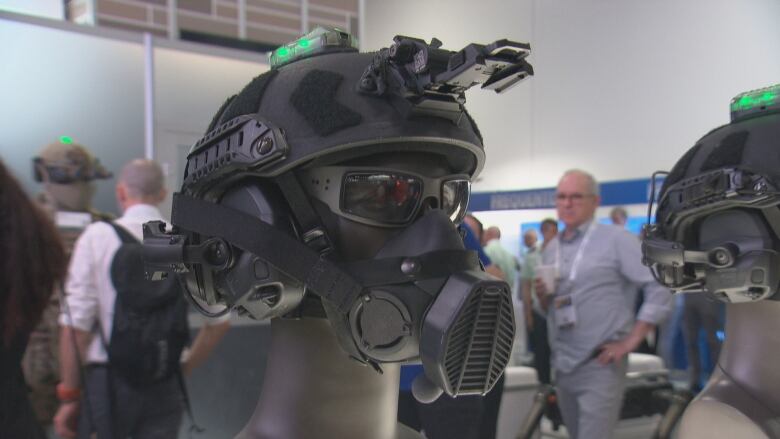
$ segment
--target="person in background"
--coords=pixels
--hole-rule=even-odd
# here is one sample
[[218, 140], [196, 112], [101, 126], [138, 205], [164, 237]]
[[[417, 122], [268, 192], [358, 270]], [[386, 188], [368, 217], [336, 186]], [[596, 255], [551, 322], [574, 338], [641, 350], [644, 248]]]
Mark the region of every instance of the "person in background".
[[467, 249], [473, 250], [478, 252], [479, 258], [485, 268], [486, 272], [505, 281], [505, 275], [499, 266], [494, 263], [484, 250], [484, 229], [481, 221], [471, 214], [467, 214], [464, 218], [461, 228], [465, 232], [464, 237], [464, 244]]
[[484, 231], [482, 240], [484, 245], [483, 249], [494, 265], [498, 266], [504, 276], [504, 280], [514, 289], [518, 270], [520, 265], [517, 258], [504, 248], [500, 243], [501, 233], [500, 228], [493, 226]]
[[[114, 228], [109, 223], [99, 222], [88, 226], [76, 243], [70, 264], [63, 311], [60, 315], [61, 333], [61, 382], [57, 389], [61, 403], [54, 420], [56, 432], [64, 438], [88, 438], [93, 430], [101, 437], [124, 439], [129, 436], [135, 439], [177, 437], [183, 410], [181, 392], [176, 376], [144, 387], [134, 387], [116, 374], [109, 374], [109, 361], [100, 332], [106, 340], [111, 340], [114, 306], [117, 294], [111, 278], [111, 268], [114, 255], [122, 244]], [[123, 168], [116, 186], [116, 194], [123, 216], [116, 220], [115, 224], [125, 229], [137, 239], [142, 241], [142, 226], [145, 222], [163, 219], [157, 207], [165, 198], [164, 177], [159, 164], [149, 160], [134, 160]], [[186, 374], [206, 358], [228, 330], [229, 322], [225, 318], [203, 327], [198, 334], [181, 370]], [[86, 365], [87, 395], [90, 404], [83, 409], [78, 354], [83, 354]], [[111, 409], [111, 400], [121, 401], [116, 412]]]
[[[717, 335], [718, 331], [722, 330], [722, 316], [724, 312], [724, 304], [704, 294], [685, 294], [682, 318], [682, 325], [686, 346], [689, 377], [688, 383], [690, 391], [697, 393], [702, 390], [705, 376], [709, 374], [716, 365], [720, 353], [721, 343]], [[700, 351], [699, 334], [703, 330], [707, 347], [708, 361], [706, 370], [702, 367], [702, 355]]]
[[[449, 439], [453, 438], [472, 439], [494, 439], [496, 435], [497, 421], [501, 398], [503, 391], [504, 376], [502, 375], [490, 392], [484, 396], [469, 395], [453, 398], [445, 394], [430, 404], [416, 403], [418, 409], [420, 422], [427, 439]], [[464, 235], [464, 245], [466, 249], [477, 251], [480, 260], [486, 272], [504, 280], [504, 274], [498, 266], [494, 264], [485, 252], [481, 244], [483, 237], [483, 224], [471, 214], [467, 214], [460, 227]], [[401, 372], [402, 376], [406, 375], [404, 368], [410, 370], [409, 366], [404, 366]], [[418, 369], [413, 374], [422, 372], [421, 368], [411, 366]]]
[[541, 249], [544, 250], [547, 245], [557, 236], [558, 232], [558, 223], [555, 219], [551, 218], [546, 218], [541, 222], [540, 228], [543, 240], [542, 247]]
[[[556, 208], [559, 218], [567, 227], [542, 251], [542, 263], [556, 267], [557, 280], [550, 290], [540, 278], [536, 278], [535, 289], [542, 308], [547, 310], [549, 336], [559, 408], [570, 436], [575, 439], [604, 439], [612, 437], [622, 404], [627, 366], [627, 357], [671, 310], [671, 294], [654, 280], [650, 272], [641, 262], [640, 242], [634, 235], [622, 228], [599, 224], [594, 216], [600, 201], [599, 188], [593, 176], [583, 170], [569, 170], [561, 177], [556, 192]], [[634, 291], [641, 286], [646, 298], [637, 316], [634, 311]]]
[[551, 218], [545, 218], [540, 227], [542, 234], [542, 246], [538, 248], [536, 242], [536, 231], [532, 237], [522, 237], [526, 245], [533, 241], [533, 250], [529, 249], [523, 262], [523, 268], [520, 274], [521, 293], [523, 300], [523, 309], [525, 310], [526, 328], [528, 328], [528, 340], [534, 355], [533, 365], [540, 383], [550, 384], [551, 380], [550, 361], [550, 344], [547, 338], [547, 321], [546, 314], [534, 293], [534, 279], [536, 275], [535, 270], [541, 257], [541, 253], [558, 234], [558, 221]]
[[534, 288], [535, 268], [539, 263], [541, 256], [541, 251], [556, 237], [558, 229], [557, 221], [547, 218], [541, 222], [541, 228], [543, 240], [541, 248], [537, 246], [537, 239], [536, 232], [532, 229], [524, 233], [523, 240], [528, 249], [522, 265], [522, 270], [520, 275], [521, 291], [526, 326], [529, 336], [529, 344], [533, 353], [533, 365], [537, 373], [537, 377], [542, 384], [551, 384], [550, 351], [547, 330], [547, 323], [544, 312], [534, 294]]
[[29, 400], [21, 365], [28, 339], [50, 301], [50, 297], [62, 281], [66, 272], [67, 259], [59, 235], [49, 216], [25, 195], [19, 183], [0, 160], [0, 293], [0, 436], [10, 438], [40, 439], [46, 436], [38, 421]]
[[[96, 211], [92, 205], [97, 180], [109, 179], [113, 175], [106, 170], [86, 147], [64, 136], [43, 148], [33, 160], [34, 179], [42, 185], [43, 191], [36, 196], [36, 201], [53, 219], [65, 247], [66, 256], [69, 258], [76, 240], [86, 226], [95, 221], [112, 219], [111, 215]], [[39, 323], [30, 335], [30, 339], [22, 363], [25, 379], [30, 389], [30, 399], [37, 418], [46, 430], [50, 430], [59, 403], [56, 394], [56, 386], [59, 380], [59, 295], [53, 294]]]
[[515, 340], [512, 351], [512, 363], [521, 364], [523, 359], [526, 354], [526, 341], [525, 326], [523, 322], [522, 303], [519, 299], [516, 293], [517, 289], [516, 281], [520, 265], [516, 257], [504, 248], [500, 243], [501, 233], [499, 228], [495, 226], [491, 226], [485, 230], [483, 235], [484, 247], [484, 251], [494, 264], [500, 268], [505, 277], [505, 280], [509, 285], [512, 290], [513, 303], [515, 311], [516, 329]]
[[535, 229], [528, 229], [523, 235], [523, 245], [525, 246], [525, 250], [524, 254], [528, 254], [528, 252], [532, 252], [537, 250], [537, 246], [538, 238], [537, 233]]
[[[634, 351], [639, 353], [657, 355], [660, 333], [668, 323], [669, 319], [665, 319], [665, 321], [656, 326], [653, 331], [650, 331]], [[612, 224], [623, 229], [627, 227], [628, 214], [625, 208], [618, 206], [610, 210], [610, 217]], [[635, 302], [635, 311], [638, 312], [642, 307], [644, 300], [644, 295], [641, 288], [637, 292]], [[640, 232], [639, 240], [642, 241], [644, 230]]]
[[626, 209], [622, 207], [618, 206], [613, 208], [610, 212], [610, 217], [612, 224], [621, 227], [625, 227], [628, 219], [628, 215]]
[[[503, 374], [490, 392], [484, 396], [482, 403], [482, 412], [479, 439], [494, 439], [496, 435], [497, 422], [503, 390], [505, 378]], [[465, 239], [466, 248], [481, 252], [480, 258], [485, 266], [485, 271], [492, 275], [508, 282], [506, 275], [498, 264], [490, 258], [484, 250], [485, 236], [483, 225], [476, 217], [468, 213], [464, 219], [464, 224], [467, 230], [466, 237], [470, 228], [476, 239], [476, 245], [469, 242], [468, 238]]]

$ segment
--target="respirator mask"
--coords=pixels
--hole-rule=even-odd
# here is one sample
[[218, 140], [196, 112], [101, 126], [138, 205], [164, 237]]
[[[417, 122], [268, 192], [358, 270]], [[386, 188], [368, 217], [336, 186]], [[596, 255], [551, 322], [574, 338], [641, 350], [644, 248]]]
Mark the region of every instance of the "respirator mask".
[[[372, 259], [342, 262], [324, 233], [306, 245], [305, 240], [238, 210], [179, 194], [175, 195], [173, 224], [210, 239], [192, 246], [193, 236], [164, 233], [164, 223], [149, 223], [144, 227], [148, 262], [165, 260], [166, 269], [183, 274], [189, 291], [201, 301], [241, 309], [242, 313], [258, 319], [273, 317], [316, 317], [318, 313], [299, 310], [305, 293], [317, 295], [342, 347], [351, 357], [380, 369], [382, 363], [421, 359], [428, 379], [450, 395], [483, 394], [490, 390], [508, 361], [514, 336], [513, 310], [509, 285], [484, 273], [475, 252], [464, 249], [462, 238], [451, 219], [461, 217], [467, 202], [468, 184], [449, 179], [442, 181], [394, 173], [395, 179], [388, 179], [388, 173], [363, 169], [343, 175], [340, 205], [353, 218], [379, 224], [381, 218], [389, 218], [385, 225], [399, 228]], [[431, 209], [419, 216], [422, 197], [428, 191], [426, 183], [438, 184], [451, 204], [441, 199], [442, 209]], [[295, 207], [304, 217], [317, 218], [309, 203]], [[201, 282], [197, 279], [210, 278], [212, 288]], [[409, 217], [402, 229], [398, 219]], [[356, 173], [361, 177], [354, 187]], [[159, 269], [156, 276], [165, 276]]]

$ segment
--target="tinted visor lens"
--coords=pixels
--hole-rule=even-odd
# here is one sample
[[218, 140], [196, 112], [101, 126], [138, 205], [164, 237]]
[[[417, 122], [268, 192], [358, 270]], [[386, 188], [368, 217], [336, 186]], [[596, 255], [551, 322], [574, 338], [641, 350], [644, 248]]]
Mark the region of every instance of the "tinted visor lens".
[[453, 222], [457, 224], [461, 222], [467, 212], [467, 208], [470, 192], [470, 182], [467, 180], [451, 180], [443, 183], [442, 187], [441, 202], [442, 208]]
[[402, 224], [408, 222], [414, 215], [420, 202], [423, 188], [422, 183], [417, 177], [395, 173], [363, 173], [357, 172], [345, 174], [342, 191], [341, 208], [344, 212], [364, 218], [391, 224]]

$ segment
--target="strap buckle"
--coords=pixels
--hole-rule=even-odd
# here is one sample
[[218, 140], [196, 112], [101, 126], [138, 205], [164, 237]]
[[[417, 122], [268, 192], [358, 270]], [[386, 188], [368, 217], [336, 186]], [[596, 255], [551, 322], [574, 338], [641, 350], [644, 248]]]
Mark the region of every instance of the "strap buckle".
[[316, 227], [304, 233], [301, 238], [305, 244], [323, 256], [332, 252], [333, 248], [329, 239], [322, 227]]

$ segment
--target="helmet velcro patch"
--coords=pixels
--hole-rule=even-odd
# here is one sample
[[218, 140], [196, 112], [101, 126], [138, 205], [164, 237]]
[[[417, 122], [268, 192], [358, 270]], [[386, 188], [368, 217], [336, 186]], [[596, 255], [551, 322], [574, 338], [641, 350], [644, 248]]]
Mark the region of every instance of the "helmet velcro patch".
[[742, 163], [742, 158], [746, 142], [749, 136], [748, 131], [741, 131], [732, 133], [725, 137], [720, 143], [709, 155], [702, 166], [702, 171], [711, 170], [726, 167], [736, 166]]
[[305, 119], [319, 136], [326, 136], [342, 129], [360, 124], [363, 116], [335, 100], [336, 92], [344, 77], [337, 73], [320, 70], [311, 70], [301, 81], [290, 97], [290, 103]]
[[232, 95], [225, 100], [213, 117], [206, 131], [207, 133], [213, 130], [217, 126], [220, 119], [222, 115], [228, 107], [238, 95]]
[[248, 114], [256, 114], [260, 106], [261, 99], [267, 86], [276, 74], [278, 70], [270, 70], [256, 77], [248, 84], [244, 88], [231, 102], [226, 108], [223, 115], [219, 119], [219, 123], [213, 125], [215, 127], [236, 117]]

